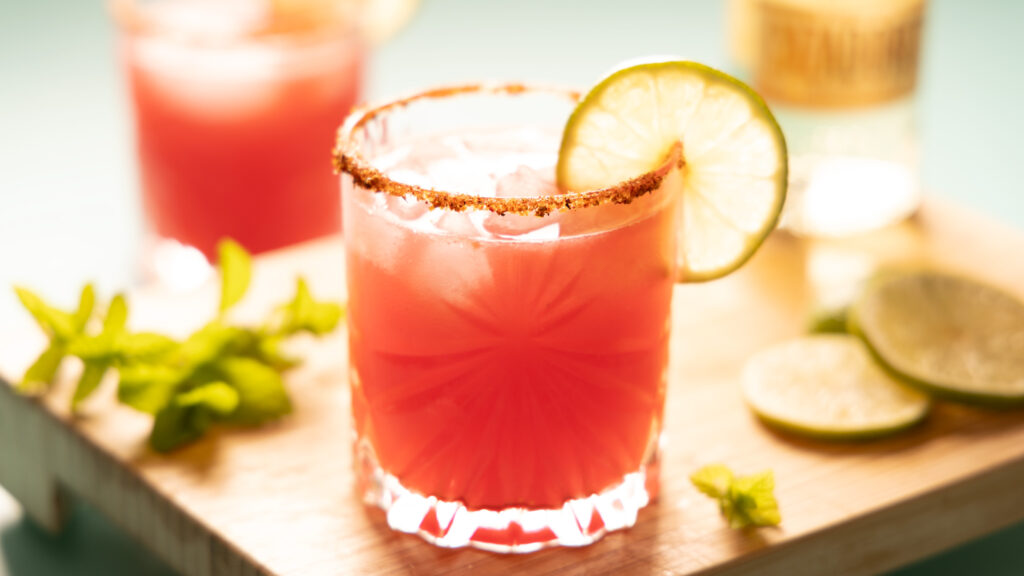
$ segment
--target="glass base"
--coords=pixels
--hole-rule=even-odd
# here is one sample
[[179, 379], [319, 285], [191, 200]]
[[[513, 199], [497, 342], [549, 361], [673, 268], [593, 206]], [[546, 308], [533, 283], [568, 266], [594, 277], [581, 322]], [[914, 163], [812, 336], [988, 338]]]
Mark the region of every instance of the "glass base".
[[388, 525], [395, 531], [415, 534], [435, 545], [448, 548], [470, 547], [501, 553], [527, 553], [554, 546], [578, 547], [593, 543], [609, 532], [630, 527], [636, 522], [638, 511], [649, 503], [657, 494], [658, 466], [656, 456], [637, 472], [625, 475], [621, 483], [599, 494], [568, 501], [561, 508], [546, 509], [508, 508], [499, 510], [469, 509], [460, 502], [451, 502], [413, 492], [402, 485], [398, 479], [379, 467], [371, 445], [361, 440], [356, 446], [356, 455], [359, 489], [366, 504], [381, 508], [386, 512]]
[[156, 284], [173, 292], [189, 292], [199, 287], [210, 278], [215, 270], [200, 250], [172, 239], [151, 235], [146, 240], [142, 256], [142, 267], [145, 283]]

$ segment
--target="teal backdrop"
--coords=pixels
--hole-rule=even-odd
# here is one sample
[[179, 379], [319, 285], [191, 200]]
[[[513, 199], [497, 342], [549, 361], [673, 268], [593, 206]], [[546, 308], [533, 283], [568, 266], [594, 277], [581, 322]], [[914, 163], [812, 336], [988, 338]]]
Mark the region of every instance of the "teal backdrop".
[[[138, 203], [129, 112], [116, 59], [115, 30], [101, 0], [0, 0], [0, 330], [25, 322], [7, 286], [13, 283], [29, 284], [60, 303], [74, 299], [74, 288], [91, 279], [106, 293], [135, 284], [143, 226]], [[375, 51], [370, 71], [368, 97], [383, 97], [438, 83], [485, 79], [527, 79], [587, 87], [618, 61], [646, 54], [674, 54], [730, 70], [725, 44], [724, 4], [708, 1], [656, 0], [609, 1], [589, 0], [423, 0], [419, 11], [403, 34]], [[1024, 2], [1017, 0], [934, 0], [929, 3], [919, 96], [924, 180], [927, 193], [948, 198], [1024, 230], [1024, 190], [1017, 179], [1024, 162], [1024, 115], [1019, 108], [1024, 87]], [[170, 575], [169, 569], [91, 509], [80, 507], [66, 532], [56, 539], [39, 533], [24, 519], [16, 503], [0, 488], [0, 576], [101, 575]], [[1024, 527], [1016, 526], [892, 573], [899, 576], [1024, 575]]]

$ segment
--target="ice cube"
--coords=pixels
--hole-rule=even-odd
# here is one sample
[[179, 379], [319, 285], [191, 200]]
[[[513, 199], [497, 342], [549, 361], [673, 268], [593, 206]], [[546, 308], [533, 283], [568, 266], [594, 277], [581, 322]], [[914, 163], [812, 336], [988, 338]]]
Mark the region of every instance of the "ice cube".
[[425, 215], [429, 209], [428, 205], [412, 196], [401, 196], [386, 195], [386, 210], [400, 219], [404, 221], [413, 221], [417, 220]]
[[436, 221], [436, 227], [446, 233], [463, 237], [476, 237], [482, 235], [482, 230], [480, 225], [487, 214], [475, 211], [457, 212], [446, 210], [439, 210], [440, 214]]
[[496, 196], [501, 197], [532, 197], [556, 195], [559, 191], [552, 177], [552, 170], [539, 170], [526, 166], [520, 165], [515, 171], [501, 177], [497, 181], [495, 186]]

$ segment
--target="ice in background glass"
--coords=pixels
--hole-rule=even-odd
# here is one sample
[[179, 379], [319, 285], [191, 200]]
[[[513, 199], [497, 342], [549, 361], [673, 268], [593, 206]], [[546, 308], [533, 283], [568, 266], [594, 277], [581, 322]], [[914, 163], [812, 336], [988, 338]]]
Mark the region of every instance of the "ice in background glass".
[[360, 490], [367, 502], [387, 510], [389, 526], [449, 547], [470, 546], [521, 553], [549, 545], [584, 545], [612, 530], [629, 526], [657, 490], [658, 447], [666, 385], [671, 296], [676, 275], [676, 197], [660, 188], [662, 178], [678, 178], [669, 161], [660, 170], [612, 189], [562, 195], [553, 183], [560, 132], [576, 100], [570, 93], [500, 86], [439, 90], [352, 115], [339, 137], [336, 161], [341, 170], [347, 268], [350, 376]]
[[338, 231], [341, 221], [337, 184], [324, 151], [330, 148], [337, 126], [360, 96], [366, 50], [350, 13], [355, 3], [234, 0], [117, 0], [113, 9], [121, 27], [121, 55], [134, 106], [143, 205], [153, 239], [147, 265], [157, 278], [172, 285], [186, 285], [205, 275], [219, 239], [231, 236], [253, 252], [261, 252]]

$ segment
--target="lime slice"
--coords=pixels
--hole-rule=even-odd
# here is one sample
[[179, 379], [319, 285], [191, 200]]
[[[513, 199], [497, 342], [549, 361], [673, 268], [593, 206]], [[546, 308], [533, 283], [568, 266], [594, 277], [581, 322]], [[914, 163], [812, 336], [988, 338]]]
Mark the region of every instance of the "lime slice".
[[683, 176], [680, 229], [680, 281], [704, 281], [722, 276], [741, 266], [756, 250], [777, 222], [787, 186], [787, 156], [783, 133], [762, 99], [743, 83], [713, 69], [692, 62], [670, 61], [640, 64], [617, 70], [592, 89], [580, 102], [565, 127], [556, 173], [559, 186], [569, 190], [582, 191], [609, 187], [662, 166], [675, 144], [681, 144]]
[[965, 278], [933, 272], [916, 272], [883, 278], [868, 285], [851, 310], [851, 324], [855, 332], [861, 335], [879, 361], [894, 374], [936, 395], [967, 402], [998, 405], [1024, 402], [1024, 304], [1012, 296], [996, 288]]
[[900, 384], [875, 363], [866, 347], [857, 337], [846, 335], [819, 335], [805, 337], [782, 343], [755, 354], [746, 364], [742, 379], [742, 390], [748, 404], [767, 423], [792, 432], [826, 439], [860, 439], [876, 437], [907, 428], [923, 419], [930, 407], [929, 396]]

